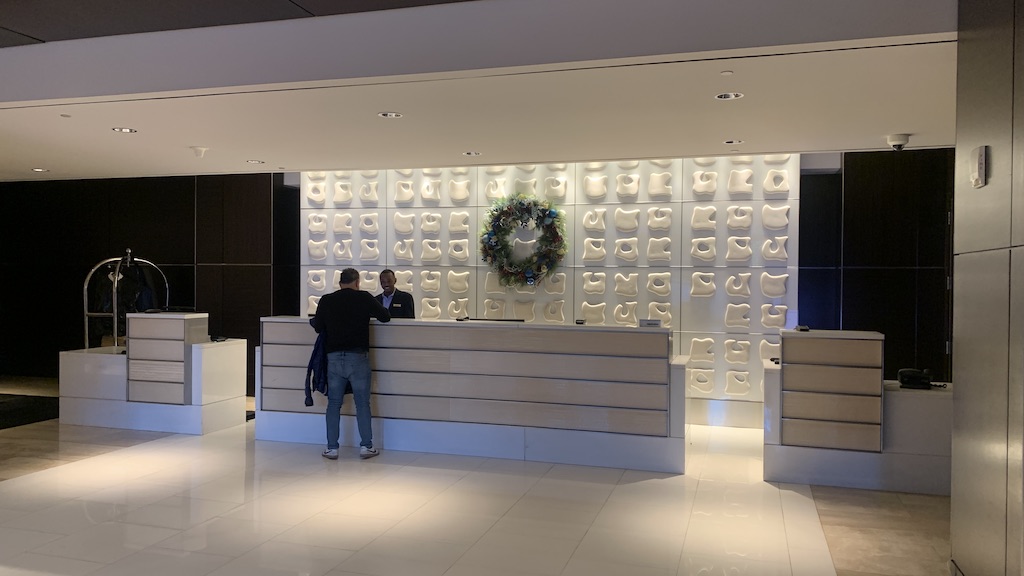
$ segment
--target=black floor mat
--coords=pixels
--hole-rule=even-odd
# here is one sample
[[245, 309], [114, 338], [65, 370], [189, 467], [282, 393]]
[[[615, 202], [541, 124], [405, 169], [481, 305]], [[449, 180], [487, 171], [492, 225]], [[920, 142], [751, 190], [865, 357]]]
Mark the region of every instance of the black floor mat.
[[48, 397], [0, 394], [0, 429], [4, 429], [57, 418], [59, 414], [59, 397]]

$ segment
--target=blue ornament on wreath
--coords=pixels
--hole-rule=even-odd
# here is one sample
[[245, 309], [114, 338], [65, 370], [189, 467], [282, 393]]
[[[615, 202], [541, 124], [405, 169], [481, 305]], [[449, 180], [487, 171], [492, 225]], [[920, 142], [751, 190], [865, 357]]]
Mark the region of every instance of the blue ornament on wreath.
[[[564, 214], [555, 208], [551, 202], [522, 194], [515, 195], [495, 201], [484, 219], [486, 223], [480, 234], [481, 257], [499, 277], [500, 283], [506, 286], [532, 286], [538, 284], [558, 267], [567, 252], [565, 233]], [[538, 235], [533, 253], [526, 257], [516, 259], [509, 237], [517, 227], [536, 230]]]

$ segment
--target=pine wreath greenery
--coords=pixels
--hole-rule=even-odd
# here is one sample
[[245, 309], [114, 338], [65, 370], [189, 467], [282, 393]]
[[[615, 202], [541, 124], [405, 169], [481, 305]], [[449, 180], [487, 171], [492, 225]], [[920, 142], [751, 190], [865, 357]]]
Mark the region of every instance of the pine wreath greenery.
[[[551, 202], [522, 194], [516, 194], [496, 201], [487, 213], [480, 237], [481, 258], [498, 274], [502, 285], [509, 286], [535, 285], [555, 271], [567, 252], [565, 234], [564, 213], [557, 209]], [[517, 259], [513, 257], [513, 247], [510, 236], [516, 227], [540, 230], [534, 252], [526, 258]]]

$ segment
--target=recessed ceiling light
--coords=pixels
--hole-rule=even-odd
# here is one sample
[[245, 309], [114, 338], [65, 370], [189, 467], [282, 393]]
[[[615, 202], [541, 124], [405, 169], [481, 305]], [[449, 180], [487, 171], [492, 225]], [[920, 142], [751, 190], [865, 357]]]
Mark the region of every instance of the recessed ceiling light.
[[402, 118], [403, 114], [399, 112], [392, 112], [387, 111], [378, 113], [379, 117], [387, 119], [395, 119]]
[[744, 97], [744, 94], [736, 92], [727, 92], [723, 93], [715, 94], [715, 99], [720, 101], [733, 100], [739, 99]]
[[722, 143], [729, 145], [736, 145], [741, 144], [745, 141], [741, 140], [726, 140]]
[[731, 70], [722, 70], [720, 74], [724, 76], [730, 76], [734, 74], [735, 73]]
[[252, 164], [264, 164], [264, 161], [260, 160], [246, 160], [247, 163]]
[[472, 151], [468, 151], [461, 153], [465, 156], [471, 157], [480, 156], [482, 152]]
[[111, 129], [116, 132], [123, 133], [136, 133], [137, 131], [136, 129], [125, 127], [115, 127]]
[[71, 118], [71, 115], [69, 114], [60, 114], [60, 117], [65, 118]]
[[32, 168], [31, 170], [34, 172], [42, 173], [47, 172], [50, 170], [43, 168]]

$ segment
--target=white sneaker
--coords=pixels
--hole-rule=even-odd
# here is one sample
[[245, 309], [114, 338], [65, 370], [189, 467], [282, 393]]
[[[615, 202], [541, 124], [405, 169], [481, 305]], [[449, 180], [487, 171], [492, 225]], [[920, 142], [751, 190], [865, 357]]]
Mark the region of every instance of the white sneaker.
[[376, 456], [380, 453], [378, 449], [374, 447], [370, 447], [360, 446], [360, 459], [366, 459], [371, 458]]
[[338, 459], [338, 449], [326, 449], [322, 452], [322, 456], [327, 459], [336, 460]]

